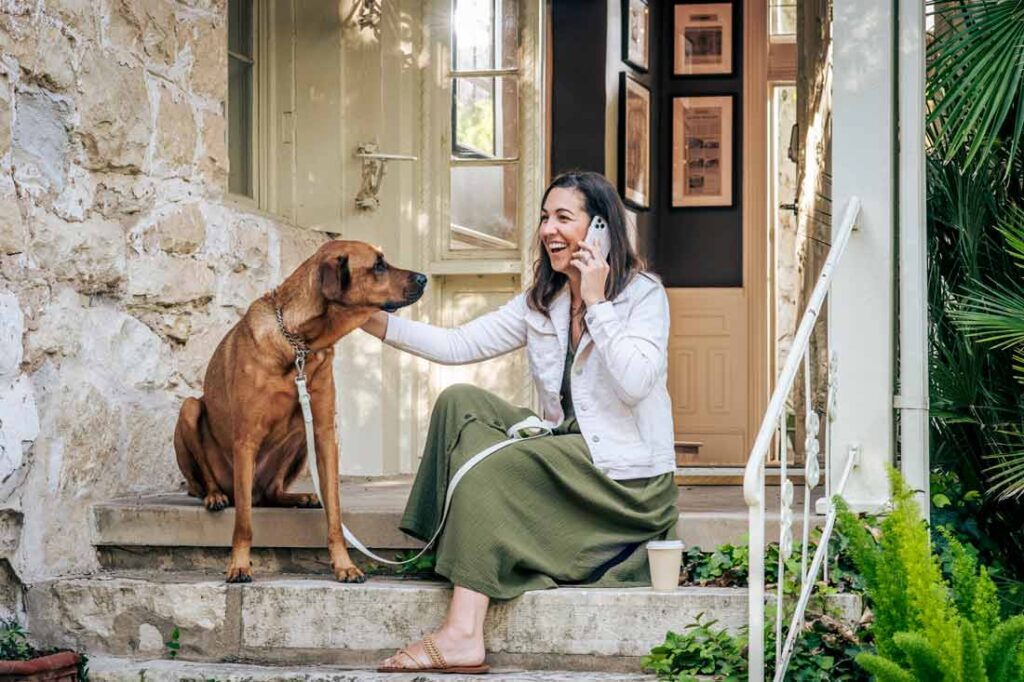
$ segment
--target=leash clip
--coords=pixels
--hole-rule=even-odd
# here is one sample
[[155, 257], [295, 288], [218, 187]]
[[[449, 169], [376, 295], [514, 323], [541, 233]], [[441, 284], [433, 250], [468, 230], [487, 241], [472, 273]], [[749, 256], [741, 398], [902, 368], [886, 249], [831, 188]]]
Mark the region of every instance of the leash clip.
[[300, 380], [305, 381], [305, 371], [306, 357], [309, 351], [305, 350], [298, 350], [297, 348], [296, 352], [295, 365], [297, 370], [296, 383]]

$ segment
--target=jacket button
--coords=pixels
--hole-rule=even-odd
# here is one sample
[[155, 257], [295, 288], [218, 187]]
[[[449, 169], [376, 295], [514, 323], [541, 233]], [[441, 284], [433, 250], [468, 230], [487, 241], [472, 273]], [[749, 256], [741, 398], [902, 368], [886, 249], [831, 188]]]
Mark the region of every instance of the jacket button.
[[581, 405], [580, 407], [581, 411], [587, 411], [588, 407], [587, 405]]
[[598, 435], [594, 435], [592, 438], [592, 442], [597, 443], [600, 441], [600, 437]]

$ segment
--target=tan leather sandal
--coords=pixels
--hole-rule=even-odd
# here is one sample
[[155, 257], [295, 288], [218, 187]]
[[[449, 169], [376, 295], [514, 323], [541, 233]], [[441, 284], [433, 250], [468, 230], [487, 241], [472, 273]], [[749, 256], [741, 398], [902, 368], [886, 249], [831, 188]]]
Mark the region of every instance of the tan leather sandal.
[[430, 666], [425, 666], [405, 648], [399, 650], [398, 655], [404, 655], [414, 663], [415, 667], [393, 666], [381, 666], [377, 668], [377, 672], [421, 672], [471, 674], [486, 674], [490, 671], [488, 664], [481, 664], [474, 666], [449, 666], [437, 646], [432, 636], [428, 635], [421, 640], [431, 662]]

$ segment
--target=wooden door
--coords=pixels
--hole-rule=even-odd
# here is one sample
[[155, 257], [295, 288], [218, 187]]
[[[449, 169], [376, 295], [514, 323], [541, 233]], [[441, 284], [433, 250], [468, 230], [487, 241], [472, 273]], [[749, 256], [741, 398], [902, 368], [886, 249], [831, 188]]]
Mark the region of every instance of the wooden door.
[[[737, 199], [742, 211], [742, 283], [729, 288], [699, 287], [669, 289], [672, 328], [669, 345], [669, 388], [673, 406], [677, 461], [681, 466], [724, 468], [730, 483], [742, 472], [770, 395], [769, 291], [768, 244], [768, 67], [767, 2], [752, 0], [742, 4], [743, 73], [741, 115], [734, 115], [735, 126], [741, 126], [741, 191]], [[677, 229], [686, 228], [685, 215]]]
[[[748, 358], [747, 299], [743, 288], [676, 288], [669, 290], [671, 329], [669, 345], [669, 389], [671, 394], [679, 463], [685, 465], [714, 466], [742, 466], [746, 460], [749, 437], [748, 424]], [[685, 447], [681, 443], [699, 443], [699, 449]]]

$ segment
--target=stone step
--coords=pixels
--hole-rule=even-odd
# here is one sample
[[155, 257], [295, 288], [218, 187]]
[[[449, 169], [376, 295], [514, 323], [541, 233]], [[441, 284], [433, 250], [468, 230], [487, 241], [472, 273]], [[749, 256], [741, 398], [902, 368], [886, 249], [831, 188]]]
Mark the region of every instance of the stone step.
[[371, 669], [356, 669], [333, 666], [266, 666], [249, 664], [193, 662], [177, 660], [154, 660], [134, 661], [122, 658], [102, 657], [89, 659], [90, 680], [94, 682], [176, 682], [214, 679], [218, 682], [478, 682], [482, 679], [497, 680], [503, 682], [654, 682], [657, 677], [641, 673], [615, 673], [592, 671], [534, 671], [511, 668], [493, 668], [487, 677], [474, 675], [411, 673], [378, 673]]
[[[208, 575], [151, 572], [143, 574], [107, 573], [89, 577], [65, 578], [30, 584], [25, 592], [28, 628], [42, 645], [68, 647], [91, 654], [132, 657], [160, 657], [174, 627], [180, 630], [180, 658], [185, 660], [370, 666], [406, 644], [428, 634], [442, 622], [450, 599], [450, 584], [375, 578], [363, 584], [340, 584], [333, 580], [259, 575], [252, 584], [229, 585]], [[735, 631], [746, 621], [747, 591], [733, 588], [683, 588], [670, 592], [657, 592], [647, 588], [567, 588], [528, 592], [517, 599], [492, 604], [484, 628], [490, 664], [536, 670], [638, 672], [639, 660], [672, 629], [678, 631], [702, 613]], [[833, 608], [852, 621], [860, 616], [859, 600], [850, 594], [828, 597]]]
[[[106, 568], [135, 570], [155, 566], [177, 571], [195, 566], [204, 570], [223, 566], [230, 546], [234, 520], [234, 508], [208, 513], [197, 500], [182, 493], [120, 499], [94, 505], [92, 509], [93, 543], [99, 550], [101, 562]], [[254, 508], [253, 513], [253, 535], [254, 559], [275, 572], [321, 572], [326, 564], [326, 521], [321, 509]], [[345, 503], [343, 520], [352, 532], [370, 548], [390, 553], [421, 547], [423, 543], [397, 530], [404, 501], [390, 499], [394, 493], [385, 492], [383, 501], [364, 495], [351, 495], [352, 503]], [[681, 511], [676, 532], [687, 545], [711, 549], [722, 543], [743, 543], [748, 527], [747, 511], [730, 509], [719, 511]], [[769, 513], [766, 531], [770, 539], [778, 534], [778, 515]], [[798, 514], [794, 520], [794, 536], [799, 538], [803, 520]], [[812, 523], [820, 524], [824, 517], [812, 516]], [[198, 547], [221, 551], [195, 551]]]

